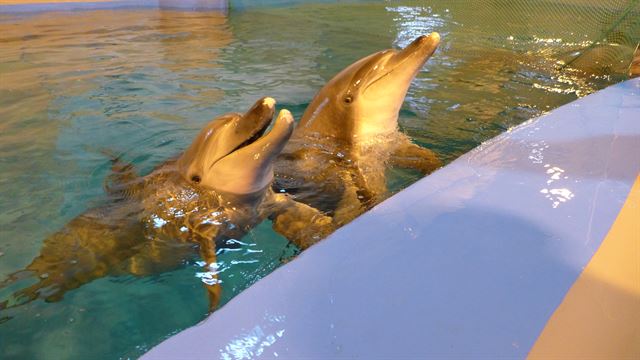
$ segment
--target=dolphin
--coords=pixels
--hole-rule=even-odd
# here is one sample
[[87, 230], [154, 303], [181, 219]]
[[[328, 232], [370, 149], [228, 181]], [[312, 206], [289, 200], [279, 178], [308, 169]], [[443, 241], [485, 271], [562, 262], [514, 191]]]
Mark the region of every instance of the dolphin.
[[[336, 75], [321, 88], [305, 111], [289, 142], [276, 161], [276, 179], [274, 186], [276, 190], [292, 194], [296, 199], [332, 216], [336, 227], [346, 223], [382, 200], [388, 193], [384, 172], [389, 165], [419, 170], [423, 174], [427, 174], [440, 167], [441, 163], [435, 153], [412, 143], [409, 138], [398, 131], [398, 118], [400, 109], [413, 79], [441, 42], [439, 34], [434, 32], [417, 38], [402, 50], [384, 50], [365, 57], [350, 65]], [[298, 244], [304, 248], [312, 243]]]
[[220, 116], [206, 125], [182, 154], [163, 163], [145, 176], [138, 176], [133, 166], [114, 159], [112, 173], [104, 184], [109, 198], [104, 205], [89, 210], [73, 219], [60, 230], [45, 240], [38, 256], [22, 270], [12, 274], [2, 283], [2, 287], [29, 279], [34, 283], [15, 292], [10, 300], [0, 303], [0, 309], [16, 306], [38, 299], [51, 302], [60, 300], [66, 292], [102, 277], [128, 274], [142, 276], [173, 270], [198, 254], [207, 263], [204, 281], [208, 294], [211, 311], [217, 306], [220, 294], [216, 271], [216, 248], [233, 239], [239, 239], [248, 231], [267, 217], [271, 217], [286, 237], [309, 236], [305, 232], [323, 233], [322, 226], [332, 221], [316, 210], [305, 205], [293, 202], [287, 195], [274, 193], [270, 185], [272, 181], [274, 161], [292, 134], [295, 122], [287, 110], [281, 110], [270, 131], [266, 132], [274, 115], [275, 99], [263, 98], [244, 114], [231, 113]]

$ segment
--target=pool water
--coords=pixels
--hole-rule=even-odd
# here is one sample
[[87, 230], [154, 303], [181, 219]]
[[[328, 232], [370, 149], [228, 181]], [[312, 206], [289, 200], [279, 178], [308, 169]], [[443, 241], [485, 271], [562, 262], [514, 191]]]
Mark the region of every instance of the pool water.
[[[526, 120], [625, 78], [618, 68], [633, 50], [617, 46], [613, 66], [575, 70], [559, 69], [558, 61], [597, 38], [607, 23], [593, 23], [591, 14], [600, 10], [571, 3], [572, 24], [560, 20], [556, 7], [529, 5], [508, 9], [498, 6], [470, 7], [466, 1], [440, 1], [426, 6], [421, 1], [304, 5], [287, 8], [268, 7], [220, 12], [184, 12], [156, 9], [99, 10], [70, 13], [0, 14], [0, 258], [0, 279], [24, 267], [37, 255], [44, 239], [80, 213], [105, 201], [102, 183], [110, 168], [109, 152], [134, 163], [143, 174], [185, 148], [205, 122], [226, 111], [245, 111], [258, 97], [272, 96], [298, 119], [317, 90], [338, 71], [364, 55], [392, 46], [402, 47], [419, 35], [438, 30], [443, 43], [412, 84], [400, 117], [400, 127], [418, 143], [435, 151], [447, 163], [490, 138]], [[140, 278], [130, 276], [101, 278], [66, 294], [62, 301], [48, 304], [41, 300], [0, 312], [0, 353], [3, 359], [22, 358], [108, 359], [137, 357], [163, 339], [206, 318], [208, 301], [197, 273], [202, 269], [194, 260], [174, 271]], [[239, 248], [226, 251], [217, 258], [222, 267], [223, 303], [294, 256], [298, 252], [265, 221], [243, 239]], [[418, 179], [417, 173], [389, 168], [389, 187], [396, 192]], [[638, 21], [618, 30], [637, 40]], [[0, 289], [0, 303], [21, 286]]]

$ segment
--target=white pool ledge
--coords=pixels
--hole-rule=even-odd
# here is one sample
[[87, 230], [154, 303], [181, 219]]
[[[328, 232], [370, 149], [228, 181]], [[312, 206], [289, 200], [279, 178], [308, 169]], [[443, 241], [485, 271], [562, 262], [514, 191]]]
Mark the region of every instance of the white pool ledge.
[[393, 358], [525, 358], [548, 321], [607, 234], [640, 171], [640, 79], [626, 81], [566, 105], [496, 137], [382, 203], [238, 295], [203, 322], [168, 339], [147, 353], [143, 359], [350, 358], [372, 359]]

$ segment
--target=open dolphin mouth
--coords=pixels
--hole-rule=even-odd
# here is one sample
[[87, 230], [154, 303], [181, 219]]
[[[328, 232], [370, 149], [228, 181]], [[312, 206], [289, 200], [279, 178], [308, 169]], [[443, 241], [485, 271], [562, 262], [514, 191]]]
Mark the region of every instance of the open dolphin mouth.
[[[270, 97], [266, 97], [256, 103], [253, 108], [249, 110], [249, 114], [255, 113], [257, 125], [252, 130], [247, 140], [244, 141], [231, 151], [228, 153], [230, 154], [253, 143], [262, 137], [272, 122], [275, 109], [276, 100]], [[266, 108], [268, 113], [262, 113]], [[241, 126], [245, 124], [240, 124]]]
[[281, 110], [270, 129], [267, 133], [262, 125], [256, 133], [244, 142], [234, 151], [218, 160], [210, 171], [213, 175], [209, 184], [213, 188], [222, 192], [238, 194], [249, 194], [267, 188], [273, 179], [273, 161], [282, 150], [291, 136], [294, 126], [294, 121], [291, 113], [286, 110]]
[[[290, 112], [282, 109], [280, 113], [275, 120], [267, 122], [252, 136], [223, 158], [236, 154], [240, 155], [240, 153], [257, 155], [258, 153], [265, 152], [280, 152], [269, 148], [278, 148], [287, 141], [293, 128], [293, 118]], [[266, 131], [271, 123], [273, 123], [273, 125], [267, 134]]]
[[245, 116], [249, 116], [249, 118], [242, 117], [239, 121], [238, 128], [249, 126], [253, 127], [248, 134], [248, 138], [244, 141], [209, 165], [209, 169], [213, 168], [217, 163], [240, 150], [251, 145], [262, 138], [272, 122], [276, 103], [275, 99], [268, 97], [266, 97], [259, 101], [249, 110]]
[[263, 136], [268, 128], [272, 121], [269, 121], [264, 123], [262, 127], [257, 129], [255, 133], [248, 139], [242, 143], [232, 150], [226, 155], [223, 158], [237, 151], [254, 143]]

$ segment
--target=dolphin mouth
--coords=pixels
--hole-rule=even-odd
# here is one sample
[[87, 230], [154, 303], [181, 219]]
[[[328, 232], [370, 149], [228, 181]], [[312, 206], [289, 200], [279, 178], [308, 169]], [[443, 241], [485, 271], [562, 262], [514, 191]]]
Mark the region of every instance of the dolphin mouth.
[[239, 194], [251, 194], [267, 188], [273, 179], [273, 161], [282, 150], [291, 136], [294, 126], [294, 121], [291, 113], [286, 110], [281, 110], [269, 131], [260, 137], [217, 161], [214, 169], [210, 170], [215, 174], [211, 181], [211, 187], [224, 193]]
[[[239, 155], [246, 153], [252, 154], [254, 158], [262, 152], [280, 152], [278, 151], [271, 151], [270, 147], [278, 148], [287, 141], [293, 128], [293, 118], [290, 112], [286, 110], [282, 110], [278, 116], [274, 121], [270, 121], [253, 136], [228, 154], [225, 158], [236, 154]], [[272, 122], [273, 125], [268, 133], [264, 134]]]
[[252, 136], [232, 150], [226, 155], [223, 158], [237, 151], [254, 143], [264, 135], [266, 131], [269, 127], [272, 122], [270, 118], [269, 121], [264, 122], [261, 127], [256, 129], [255, 133]]
[[247, 114], [239, 119], [238, 128], [240, 132], [246, 132], [247, 136], [247, 139], [209, 165], [209, 169], [213, 168], [217, 163], [242, 149], [247, 147], [261, 139], [272, 122], [275, 109], [276, 100], [270, 97], [265, 97], [257, 102], [247, 113]]
[[431, 34], [419, 36], [403, 49], [394, 51], [390, 56], [384, 56], [376, 67], [385, 67], [389, 64], [389, 69], [371, 80], [366, 84], [365, 91], [374, 84], [395, 72], [400, 71], [409, 71], [413, 72], [413, 77], [433, 54], [437, 48], [440, 42], [440, 35], [436, 32], [432, 32]]

